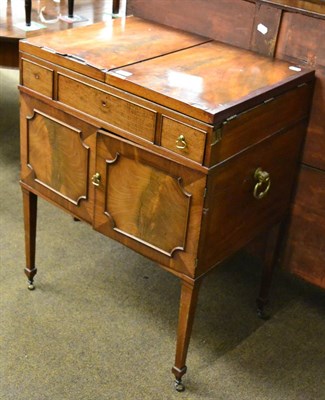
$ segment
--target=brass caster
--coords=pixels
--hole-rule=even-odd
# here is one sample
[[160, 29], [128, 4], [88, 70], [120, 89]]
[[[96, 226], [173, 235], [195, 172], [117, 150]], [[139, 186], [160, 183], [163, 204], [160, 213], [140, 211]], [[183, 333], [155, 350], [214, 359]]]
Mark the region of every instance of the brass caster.
[[28, 289], [31, 291], [35, 289], [35, 287], [32, 281], [28, 281]]
[[257, 310], [257, 314], [259, 318], [266, 321], [270, 319], [270, 316], [265, 312], [264, 308], [258, 308]]
[[182, 380], [177, 380], [176, 378], [175, 383], [175, 388], [177, 392], [183, 392], [185, 390], [185, 386], [184, 385], [181, 381]]

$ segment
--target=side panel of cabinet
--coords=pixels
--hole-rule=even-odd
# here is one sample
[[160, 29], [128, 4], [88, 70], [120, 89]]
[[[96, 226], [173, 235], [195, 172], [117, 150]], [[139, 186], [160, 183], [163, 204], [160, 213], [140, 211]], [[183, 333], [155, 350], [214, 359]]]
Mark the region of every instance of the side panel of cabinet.
[[45, 104], [26, 95], [21, 94], [21, 181], [31, 188], [38, 194], [45, 197], [84, 220], [92, 222], [93, 192], [89, 185], [90, 176], [94, 170], [94, 156], [93, 151], [95, 144], [95, 138], [96, 128], [61, 111], [49, 107]]
[[[286, 131], [282, 131], [215, 168], [214, 172], [209, 176], [203, 226], [203, 231], [199, 255], [198, 269], [202, 273], [245, 245], [252, 239], [280, 221], [287, 213], [289, 209], [299, 161], [299, 157], [306, 127], [306, 122], [300, 122]], [[259, 182], [254, 175], [257, 167], [269, 173], [270, 183], [269, 191], [262, 198], [258, 199], [254, 196], [254, 189], [258, 189], [256, 193], [263, 192], [268, 188], [266, 183], [256, 187]]]
[[284, 263], [285, 268], [306, 280], [325, 289], [325, 173], [319, 170], [307, 167], [303, 167], [300, 173], [298, 187], [289, 233]]
[[133, 143], [104, 132], [99, 132], [97, 139], [96, 171], [100, 175], [96, 194], [95, 217], [94, 225], [95, 229], [123, 243], [131, 248], [171, 269], [190, 276], [194, 276], [195, 263], [202, 212], [204, 190], [206, 178], [204, 174], [195, 171], [143, 149]]

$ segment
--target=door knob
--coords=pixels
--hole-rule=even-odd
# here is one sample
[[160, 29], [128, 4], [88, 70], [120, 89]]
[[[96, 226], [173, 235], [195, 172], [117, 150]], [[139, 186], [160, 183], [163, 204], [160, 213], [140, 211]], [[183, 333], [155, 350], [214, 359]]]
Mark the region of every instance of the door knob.
[[96, 172], [92, 177], [92, 183], [94, 186], [98, 186], [100, 185], [101, 177], [100, 173]]

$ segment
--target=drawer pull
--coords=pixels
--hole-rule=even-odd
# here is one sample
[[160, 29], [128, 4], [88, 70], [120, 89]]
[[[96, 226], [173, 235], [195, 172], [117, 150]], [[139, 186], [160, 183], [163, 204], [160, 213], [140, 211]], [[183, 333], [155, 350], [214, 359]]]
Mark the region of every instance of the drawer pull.
[[255, 186], [253, 194], [255, 198], [259, 200], [260, 199], [264, 198], [268, 192], [270, 188], [271, 184], [270, 176], [268, 172], [264, 171], [260, 168], [256, 168], [254, 175], [254, 179], [258, 181]]
[[107, 107], [107, 102], [103, 100], [101, 103], [102, 105], [102, 107]]
[[35, 79], [38, 79], [36, 80], [40, 79], [40, 77], [38, 73], [35, 73], [34, 75]]
[[184, 136], [183, 135], [179, 135], [176, 141], [176, 147], [179, 149], [185, 149], [187, 147], [187, 143]]
[[100, 173], [96, 172], [92, 177], [92, 183], [94, 186], [98, 186], [100, 185], [101, 177]]

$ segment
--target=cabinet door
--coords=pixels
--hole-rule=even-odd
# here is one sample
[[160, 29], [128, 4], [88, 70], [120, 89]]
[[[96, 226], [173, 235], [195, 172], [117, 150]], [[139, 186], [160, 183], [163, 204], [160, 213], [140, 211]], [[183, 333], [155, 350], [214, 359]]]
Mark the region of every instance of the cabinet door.
[[30, 187], [36, 193], [56, 203], [77, 216], [91, 223], [93, 212], [93, 195], [89, 188], [89, 177], [93, 169], [92, 147], [95, 143], [96, 128], [67, 114], [30, 97], [21, 95], [21, 178], [22, 182]]
[[168, 267], [190, 275], [194, 273], [196, 252], [202, 212], [204, 187], [206, 178], [204, 174], [162, 157], [131, 142], [101, 131], [98, 135], [97, 142], [96, 168], [97, 173], [94, 183], [97, 187], [96, 194], [94, 225], [95, 229], [123, 243], [141, 253]]

